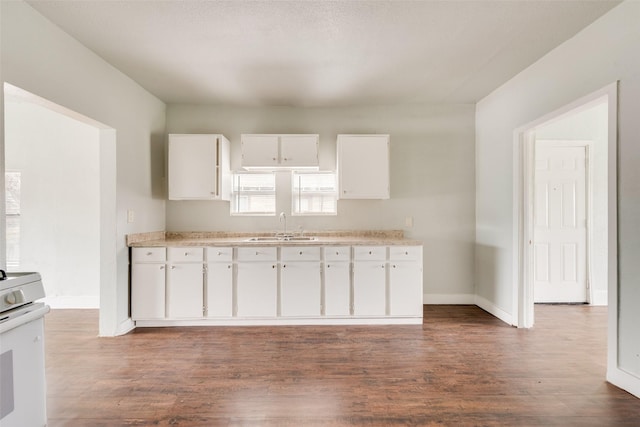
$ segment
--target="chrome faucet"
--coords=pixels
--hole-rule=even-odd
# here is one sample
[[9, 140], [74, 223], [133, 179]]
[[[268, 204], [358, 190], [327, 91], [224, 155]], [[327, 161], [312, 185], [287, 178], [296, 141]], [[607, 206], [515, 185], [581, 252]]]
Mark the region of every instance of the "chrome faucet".
[[284, 224], [283, 227], [283, 236], [286, 237], [287, 235], [287, 227], [286, 220], [287, 220], [285, 212], [284, 211], [280, 213], [279, 218], [280, 222]]

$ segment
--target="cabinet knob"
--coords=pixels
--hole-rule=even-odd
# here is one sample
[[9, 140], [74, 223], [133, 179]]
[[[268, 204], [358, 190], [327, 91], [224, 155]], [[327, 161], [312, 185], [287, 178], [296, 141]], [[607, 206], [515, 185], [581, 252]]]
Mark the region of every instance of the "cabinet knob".
[[408, 252], [405, 252], [405, 255], [408, 255]]
[[289, 159], [285, 157], [283, 160], [286, 161], [290, 160]]
[[275, 161], [278, 159], [274, 157], [273, 156], [272, 160]]
[[160, 266], [161, 271], [162, 270], [165, 269], [165, 268], [164, 264], [163, 266]]
[[231, 265], [228, 265], [227, 268], [230, 269], [231, 267]]
[[176, 267], [177, 266], [171, 266], [171, 268], [173, 271]]
[[392, 265], [392, 266], [395, 270], [396, 266], [396, 265]]
[[330, 268], [330, 264], [329, 265], [328, 263], [327, 268]]
[[381, 267], [384, 269], [385, 267], [384, 263]]
[[221, 256], [221, 252], [219, 250], [217, 253], [218, 256]]
[[276, 266], [274, 265], [272, 265], [272, 269], [275, 269]]
[[339, 255], [339, 253], [340, 252], [336, 251], [336, 255]]
[[303, 255], [303, 251], [301, 251], [300, 250], [299, 255]]
[[372, 251], [369, 251], [369, 255], [372, 255]]
[[283, 268], [286, 268], [286, 264], [283, 264]]
[[146, 255], [148, 256], [150, 256], [154, 253], [150, 252], [147, 252]]
[[188, 256], [189, 254], [189, 252], [185, 252], [184, 255], [184, 256]]
[[255, 255], [258, 256], [259, 254], [258, 250], [257, 252], [256, 250]]

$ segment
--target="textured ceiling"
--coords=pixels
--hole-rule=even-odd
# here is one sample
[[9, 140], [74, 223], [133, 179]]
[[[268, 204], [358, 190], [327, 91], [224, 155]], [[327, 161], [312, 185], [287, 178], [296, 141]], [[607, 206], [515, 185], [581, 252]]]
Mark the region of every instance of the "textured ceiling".
[[336, 106], [411, 103], [474, 103], [616, 5], [614, 1], [202, 1], [45, 1], [29, 0], [29, 4], [68, 33], [167, 103], [196, 103], [238, 105]]

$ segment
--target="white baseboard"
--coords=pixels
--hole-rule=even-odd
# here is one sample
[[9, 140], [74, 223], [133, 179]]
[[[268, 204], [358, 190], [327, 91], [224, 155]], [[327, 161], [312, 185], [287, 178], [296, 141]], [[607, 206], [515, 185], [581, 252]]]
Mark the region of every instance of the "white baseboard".
[[512, 320], [512, 315], [506, 312], [495, 305], [491, 302], [484, 298], [477, 295], [474, 295], [476, 305], [509, 325], [513, 325]]
[[43, 298], [43, 301], [53, 309], [99, 309], [99, 296], [51, 296]]
[[618, 368], [608, 369], [607, 374], [607, 381], [616, 386], [630, 393], [639, 398], [640, 398], [640, 378], [637, 377], [625, 371]]
[[590, 304], [590, 305], [599, 306], [607, 306], [608, 304], [608, 294], [607, 290], [594, 290], [592, 294], [593, 298], [593, 299]]
[[472, 294], [423, 294], [423, 304], [444, 305], [475, 305], [474, 295]]

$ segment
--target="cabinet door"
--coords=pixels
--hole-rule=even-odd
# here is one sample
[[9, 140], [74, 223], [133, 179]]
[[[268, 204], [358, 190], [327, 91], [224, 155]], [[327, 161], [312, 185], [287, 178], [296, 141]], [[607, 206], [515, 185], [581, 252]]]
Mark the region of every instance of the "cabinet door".
[[346, 316], [350, 315], [350, 296], [351, 292], [350, 287], [350, 279], [349, 262], [326, 262], [324, 266], [324, 314], [327, 316]]
[[285, 317], [288, 316], [319, 316], [321, 313], [321, 287], [320, 262], [286, 262], [282, 264], [281, 275], [281, 315]]
[[275, 317], [277, 314], [277, 270], [275, 262], [239, 262], [237, 265], [237, 317]]
[[408, 262], [402, 261], [398, 262], [390, 261], [389, 266], [389, 305], [390, 315], [395, 316], [422, 316], [423, 312], [423, 287], [421, 262], [416, 261], [412, 262]]
[[386, 315], [386, 276], [385, 261], [378, 262], [356, 261], [354, 264], [353, 280], [354, 292], [354, 301], [353, 305], [354, 315], [359, 316], [373, 315], [378, 316]]
[[153, 319], [165, 319], [165, 264], [138, 264], [134, 263], [132, 266], [131, 277], [131, 308], [132, 320]]
[[207, 317], [231, 317], [233, 314], [233, 263], [209, 263], [207, 266], [207, 288]]
[[242, 155], [242, 167], [261, 167], [278, 166], [279, 162], [278, 149], [278, 135], [242, 135], [241, 139]]
[[203, 264], [172, 264], [168, 270], [167, 285], [167, 317], [172, 319], [189, 318], [199, 318], [203, 317]]
[[338, 159], [339, 197], [343, 199], [388, 199], [390, 195], [389, 174], [389, 135], [339, 135], [337, 141]]
[[168, 161], [169, 187], [169, 200], [194, 199], [215, 199], [218, 194], [218, 190], [216, 178], [217, 168], [217, 135], [181, 134], [170, 134], [169, 139]]
[[284, 135], [280, 137], [280, 158], [282, 166], [299, 167], [317, 167], [319, 163], [318, 160], [318, 135]]

